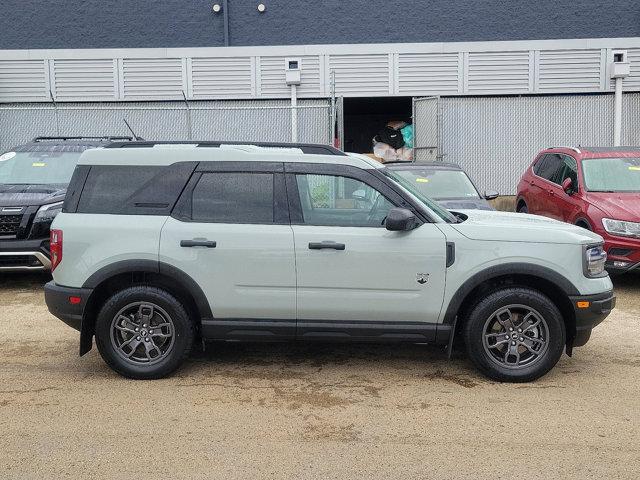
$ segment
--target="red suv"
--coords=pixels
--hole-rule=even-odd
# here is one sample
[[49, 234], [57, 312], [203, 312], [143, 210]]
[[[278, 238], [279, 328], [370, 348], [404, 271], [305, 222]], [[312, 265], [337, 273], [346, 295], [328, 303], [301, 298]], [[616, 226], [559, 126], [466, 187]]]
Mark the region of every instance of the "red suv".
[[536, 214], [575, 224], [598, 233], [605, 239], [605, 248], [608, 254], [607, 270], [621, 273], [640, 267], [640, 147], [573, 148], [568, 146], [543, 150], [523, 175], [518, 186], [516, 208], [518, 212]]

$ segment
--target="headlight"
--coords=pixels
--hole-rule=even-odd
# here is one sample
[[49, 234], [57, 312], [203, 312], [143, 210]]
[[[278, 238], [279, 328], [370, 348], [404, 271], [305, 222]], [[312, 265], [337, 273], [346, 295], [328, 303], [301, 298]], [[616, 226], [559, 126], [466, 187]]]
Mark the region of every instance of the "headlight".
[[63, 202], [58, 202], [56, 203], [41, 206], [37, 212], [33, 222], [52, 222], [56, 215], [62, 211]]
[[640, 237], [640, 223], [632, 222], [603, 218], [602, 222], [605, 230], [609, 233], [615, 235], [635, 237]]
[[584, 254], [583, 265], [584, 275], [591, 278], [603, 276], [607, 257], [602, 244], [598, 245], [590, 245], [584, 247]]

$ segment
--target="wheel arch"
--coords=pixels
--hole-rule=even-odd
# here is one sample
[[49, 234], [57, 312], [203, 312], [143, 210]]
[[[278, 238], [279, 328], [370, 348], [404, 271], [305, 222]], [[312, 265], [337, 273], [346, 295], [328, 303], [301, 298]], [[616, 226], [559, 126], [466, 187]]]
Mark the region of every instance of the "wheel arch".
[[531, 288], [545, 294], [558, 307], [564, 319], [567, 336], [567, 345], [569, 353], [576, 332], [575, 313], [569, 296], [579, 295], [579, 291], [570, 281], [560, 274], [546, 267], [523, 263], [511, 263], [503, 265], [491, 267], [474, 275], [463, 284], [456, 292], [449, 303], [443, 319], [443, 324], [449, 326], [451, 332], [448, 349], [448, 353], [451, 354], [453, 343], [463, 324], [465, 315], [488, 293], [504, 287], [518, 286]]
[[95, 332], [95, 321], [98, 313], [105, 300], [118, 290], [133, 285], [147, 285], [165, 289], [183, 303], [190, 317], [194, 319], [198, 333], [203, 319], [209, 319], [213, 318], [210, 305], [204, 293], [200, 287], [188, 274], [174, 266], [161, 262], [149, 260], [134, 260], [117, 262], [101, 269], [90, 276], [81, 287], [92, 290], [84, 309], [81, 327], [80, 340], [80, 355], [84, 354], [91, 350], [93, 337]]
[[526, 200], [523, 196], [518, 196], [516, 200], [516, 212], [519, 212], [521, 206], [526, 206], [528, 209], [528, 204]]

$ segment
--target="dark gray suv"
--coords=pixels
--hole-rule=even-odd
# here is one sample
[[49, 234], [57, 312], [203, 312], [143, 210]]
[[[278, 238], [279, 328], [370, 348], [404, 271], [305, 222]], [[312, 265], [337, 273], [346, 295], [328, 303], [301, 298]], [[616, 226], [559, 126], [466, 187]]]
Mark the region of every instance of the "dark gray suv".
[[51, 223], [57, 214], [61, 211], [68, 185], [81, 153], [88, 149], [104, 146], [115, 140], [130, 140], [130, 137], [39, 137], [26, 144], [15, 147], [0, 156], [0, 271], [50, 270], [49, 231]]

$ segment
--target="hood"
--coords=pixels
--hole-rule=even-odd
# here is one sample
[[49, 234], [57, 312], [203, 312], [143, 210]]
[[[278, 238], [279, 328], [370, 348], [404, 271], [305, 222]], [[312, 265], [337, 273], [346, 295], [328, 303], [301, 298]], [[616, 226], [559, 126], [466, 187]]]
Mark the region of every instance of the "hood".
[[603, 211], [607, 217], [620, 220], [635, 222], [640, 222], [640, 193], [616, 193], [594, 192], [588, 192], [584, 199], [589, 203]]
[[443, 207], [448, 210], [457, 210], [455, 211], [472, 209], [485, 210], [495, 210], [486, 200], [479, 198], [450, 198], [448, 199], [435, 199], [439, 205]]
[[535, 215], [494, 211], [467, 210], [459, 212], [468, 217], [464, 222], [450, 225], [466, 237], [477, 240], [567, 244], [582, 244], [602, 242], [602, 237], [590, 231], [574, 225]]
[[58, 185], [4, 185], [0, 184], [0, 207], [19, 206], [38, 206], [63, 200], [66, 193], [66, 187]]

